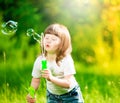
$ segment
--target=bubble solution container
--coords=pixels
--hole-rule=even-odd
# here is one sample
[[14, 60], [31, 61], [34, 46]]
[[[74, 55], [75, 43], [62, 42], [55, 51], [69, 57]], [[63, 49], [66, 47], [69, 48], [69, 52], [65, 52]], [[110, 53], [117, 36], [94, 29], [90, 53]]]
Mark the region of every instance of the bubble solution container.
[[41, 62], [42, 68], [42, 70], [46, 70], [47, 68], [47, 61], [44, 57]]

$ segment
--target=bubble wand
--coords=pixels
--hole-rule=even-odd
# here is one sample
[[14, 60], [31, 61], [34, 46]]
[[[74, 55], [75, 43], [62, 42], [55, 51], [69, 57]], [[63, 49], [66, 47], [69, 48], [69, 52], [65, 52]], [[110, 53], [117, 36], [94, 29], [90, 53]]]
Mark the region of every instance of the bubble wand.
[[47, 62], [45, 56], [45, 52], [44, 48], [43, 43], [44, 34], [42, 32], [40, 36], [38, 33], [37, 33], [31, 28], [27, 30], [27, 36], [33, 36], [34, 41], [35, 40], [40, 44], [41, 44], [42, 51], [41, 49], [42, 53], [42, 59], [41, 63], [42, 69], [43, 70], [47, 69]]
[[41, 35], [42, 45], [41, 43], [42, 51], [42, 58], [41, 62], [42, 70], [48, 69], [47, 68], [47, 61], [45, 57], [45, 50], [43, 44], [43, 42], [44, 34]]
[[[27, 36], [33, 36], [34, 41], [35, 39], [40, 45], [41, 43], [41, 46], [42, 50], [41, 48], [42, 53], [42, 57], [41, 64], [42, 70], [48, 69], [47, 68], [47, 61], [45, 57], [45, 52], [44, 48], [43, 43], [44, 34], [42, 32], [40, 36], [38, 33], [37, 33], [32, 29], [28, 29], [27, 32]], [[36, 97], [35, 96], [35, 91], [34, 87], [30, 86], [27, 90], [32, 98]]]
[[35, 98], [35, 91], [34, 87], [30, 86], [27, 90], [27, 87], [26, 89], [32, 98]]

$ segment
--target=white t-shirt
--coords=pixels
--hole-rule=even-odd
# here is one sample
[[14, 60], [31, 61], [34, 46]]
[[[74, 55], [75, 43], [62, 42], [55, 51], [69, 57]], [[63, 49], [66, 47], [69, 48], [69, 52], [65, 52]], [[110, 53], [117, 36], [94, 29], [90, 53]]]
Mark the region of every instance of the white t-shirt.
[[[57, 78], [62, 78], [60, 79], [65, 78], [63, 77], [71, 74], [75, 75], [73, 74], [77, 73], [75, 71], [73, 60], [71, 56], [69, 55], [68, 55], [62, 59], [60, 63], [60, 66], [57, 65], [55, 61], [51, 62], [47, 62], [47, 69], [49, 69], [51, 71], [52, 75], [56, 77]], [[70, 87], [71, 88], [64, 88], [52, 83], [53, 82], [47, 81], [47, 88], [51, 93], [59, 95], [66, 93], [73, 89], [78, 83], [77, 83], [75, 79], [76, 78], [72, 79], [72, 83]], [[34, 64], [33, 70], [32, 72], [32, 76], [35, 78], [40, 78], [41, 76], [41, 62], [42, 58], [40, 55], [36, 60]]]

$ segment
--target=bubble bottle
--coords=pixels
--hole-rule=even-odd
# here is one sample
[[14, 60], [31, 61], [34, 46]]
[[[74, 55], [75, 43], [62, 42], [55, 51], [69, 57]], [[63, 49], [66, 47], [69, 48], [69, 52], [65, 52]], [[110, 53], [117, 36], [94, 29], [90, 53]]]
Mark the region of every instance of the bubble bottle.
[[44, 55], [43, 56], [41, 61], [42, 69], [42, 70], [46, 70], [47, 68], [47, 61]]
[[42, 70], [46, 70], [47, 68], [47, 61], [45, 57], [45, 50], [43, 45], [44, 41], [43, 43], [44, 35], [42, 32], [41, 37], [41, 42], [42, 54], [42, 59], [41, 63], [42, 67]]

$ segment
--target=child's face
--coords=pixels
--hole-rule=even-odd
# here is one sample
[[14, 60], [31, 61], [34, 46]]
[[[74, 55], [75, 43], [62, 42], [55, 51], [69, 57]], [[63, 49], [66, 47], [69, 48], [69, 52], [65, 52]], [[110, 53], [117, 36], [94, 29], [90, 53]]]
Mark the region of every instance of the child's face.
[[43, 43], [44, 41], [44, 46], [45, 50], [49, 53], [56, 53], [57, 48], [58, 50], [59, 45], [61, 42], [60, 38], [54, 35], [50, 34], [46, 34], [44, 38], [44, 39]]

